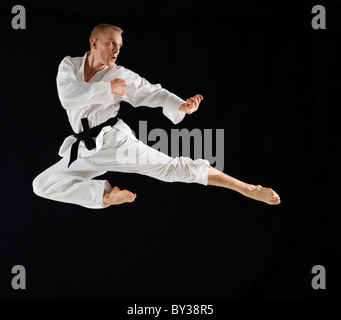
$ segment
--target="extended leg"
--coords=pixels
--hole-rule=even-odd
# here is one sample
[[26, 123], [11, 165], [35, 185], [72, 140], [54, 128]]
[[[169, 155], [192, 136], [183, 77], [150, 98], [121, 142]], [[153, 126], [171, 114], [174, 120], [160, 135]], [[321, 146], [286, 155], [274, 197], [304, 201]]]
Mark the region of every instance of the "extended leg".
[[255, 200], [262, 201], [268, 204], [275, 205], [280, 204], [280, 198], [278, 194], [270, 188], [265, 188], [259, 185], [255, 186], [254, 185], [245, 183], [215, 169], [209, 166], [208, 173], [208, 185], [217, 186], [227, 188], [238, 192], [242, 194], [247, 197], [251, 198]]
[[[122, 149], [110, 148], [103, 150], [94, 157], [98, 170], [115, 171], [144, 174], [157, 179], [169, 182], [177, 181], [182, 182], [193, 183], [193, 182], [223, 187], [233, 190], [253, 199], [265, 202], [269, 204], [280, 204], [279, 196], [271, 189], [245, 183], [219, 171], [210, 167], [208, 161], [199, 159], [194, 161], [186, 157], [182, 157], [172, 158], [142, 143], [132, 136], [128, 132]], [[110, 193], [115, 194], [115, 187]], [[136, 196], [130, 193], [131, 198]], [[104, 203], [110, 203], [103, 199]]]

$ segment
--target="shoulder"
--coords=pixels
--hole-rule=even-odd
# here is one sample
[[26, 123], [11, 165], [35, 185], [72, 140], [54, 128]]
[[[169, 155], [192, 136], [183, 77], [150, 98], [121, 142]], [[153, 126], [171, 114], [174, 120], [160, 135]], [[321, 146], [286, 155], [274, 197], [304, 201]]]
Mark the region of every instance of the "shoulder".
[[118, 65], [115, 64], [113, 68], [114, 71], [118, 71], [126, 73], [131, 73], [132, 71], [122, 66]]
[[120, 74], [126, 78], [135, 79], [140, 78], [140, 76], [135, 72], [129, 69], [122, 66], [114, 65], [116, 66], [112, 69], [116, 71], [116, 72], [120, 72]]
[[83, 57], [72, 57], [68, 55], [69, 56], [64, 57], [60, 63], [59, 67], [61, 68], [66, 67], [76, 67], [80, 65], [82, 61]]

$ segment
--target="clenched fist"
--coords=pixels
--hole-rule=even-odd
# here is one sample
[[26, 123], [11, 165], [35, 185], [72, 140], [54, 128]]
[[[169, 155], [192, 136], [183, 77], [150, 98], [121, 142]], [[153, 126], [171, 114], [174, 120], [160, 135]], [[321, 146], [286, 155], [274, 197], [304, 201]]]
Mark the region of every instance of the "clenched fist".
[[197, 111], [198, 108], [201, 101], [202, 99], [203, 101], [203, 96], [199, 94], [196, 95], [186, 100], [186, 102], [182, 105], [180, 106], [179, 110], [185, 112], [186, 114], [190, 114], [196, 111]]
[[115, 79], [111, 81], [111, 92], [118, 95], [123, 96], [125, 95], [127, 85], [125, 80], [119, 78], [115, 78]]

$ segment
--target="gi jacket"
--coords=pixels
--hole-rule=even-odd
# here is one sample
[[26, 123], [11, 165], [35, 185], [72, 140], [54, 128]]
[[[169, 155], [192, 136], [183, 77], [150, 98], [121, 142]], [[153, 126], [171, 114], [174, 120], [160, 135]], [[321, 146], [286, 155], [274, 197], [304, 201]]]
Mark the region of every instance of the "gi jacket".
[[[89, 52], [86, 52], [83, 57], [77, 57], [73, 58], [68, 56], [63, 59], [59, 66], [57, 77], [57, 88], [60, 101], [67, 113], [69, 121], [74, 132], [78, 133], [82, 131], [81, 119], [87, 117], [90, 128], [96, 126], [117, 115], [121, 101], [125, 101], [135, 107], [141, 106], [156, 107], [162, 106], [163, 110], [163, 114], [175, 124], [183, 120], [185, 113], [178, 110], [185, 101], [174, 94], [163, 88], [158, 84], [152, 84], [134, 72], [121, 66], [114, 65], [110, 67], [107, 66], [95, 74], [89, 82], [85, 82], [84, 75], [84, 65]], [[103, 144], [103, 135], [112, 128], [108, 126], [102, 129], [96, 140], [96, 148], [92, 150], [88, 150], [85, 146], [83, 141], [80, 142], [79, 149], [79, 157], [87, 157], [93, 155], [101, 149]], [[111, 92], [111, 79], [120, 78], [126, 81], [127, 86], [125, 96], [116, 95]], [[63, 157], [69, 156], [71, 146], [77, 139], [71, 134], [64, 141], [59, 151], [59, 155]]]

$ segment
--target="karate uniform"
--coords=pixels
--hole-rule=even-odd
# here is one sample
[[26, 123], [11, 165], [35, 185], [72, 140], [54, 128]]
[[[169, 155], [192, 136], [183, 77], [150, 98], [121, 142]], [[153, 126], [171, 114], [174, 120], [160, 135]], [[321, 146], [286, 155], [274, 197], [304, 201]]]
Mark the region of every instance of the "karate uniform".
[[[136, 138], [127, 124], [119, 118], [115, 125], [103, 127], [95, 139], [96, 147], [91, 150], [87, 149], [84, 141], [79, 142], [77, 159], [68, 167], [70, 156], [71, 147], [77, 140], [74, 135], [67, 136], [60, 148], [59, 153], [62, 159], [36, 177], [33, 182], [33, 190], [39, 196], [53, 200], [80, 205], [89, 208], [108, 208], [103, 202], [104, 191], [110, 191], [112, 187], [107, 180], [91, 180], [95, 177], [103, 174], [108, 171], [137, 173], [153, 177], [164, 181], [173, 182], [177, 181], [190, 183], [194, 182], [207, 185], [207, 175], [209, 164], [207, 160], [199, 159], [194, 161], [187, 157], [180, 157], [172, 158], [144, 144]], [[178, 109], [185, 101], [163, 88], [158, 84], [154, 85], [130, 70], [115, 64], [98, 71], [88, 83], [84, 81], [84, 66], [88, 52], [82, 57], [72, 58], [68, 56], [63, 59], [59, 66], [57, 77], [57, 87], [60, 100], [67, 113], [69, 121], [74, 132], [79, 133], [83, 131], [81, 119], [87, 118], [90, 128], [100, 125], [110, 118], [116, 117], [122, 100], [134, 106], [162, 107], [164, 115], [175, 124], [179, 123], [186, 114]], [[125, 80], [127, 84], [125, 96], [116, 95], [111, 92], [111, 79], [120, 78]]]

